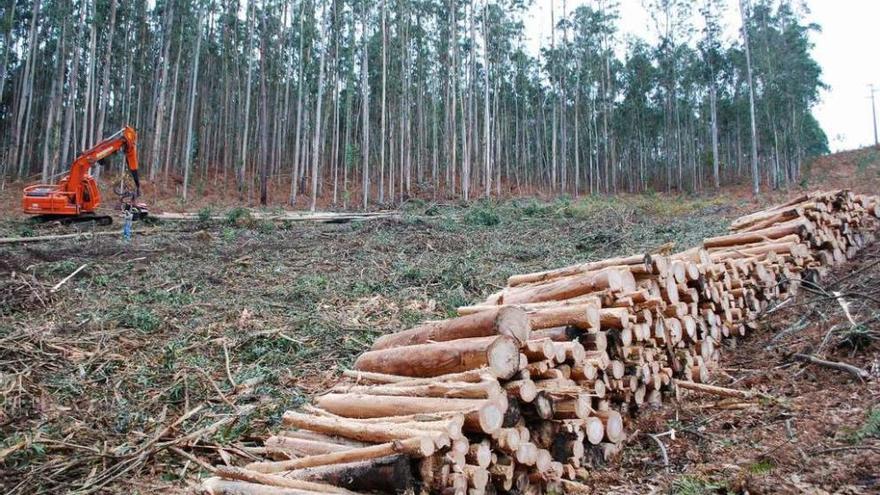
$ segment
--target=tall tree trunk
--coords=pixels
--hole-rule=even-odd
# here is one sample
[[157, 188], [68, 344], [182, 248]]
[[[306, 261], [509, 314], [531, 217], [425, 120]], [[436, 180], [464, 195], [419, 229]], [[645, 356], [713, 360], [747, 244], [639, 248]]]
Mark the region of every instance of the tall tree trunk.
[[751, 168], [753, 187], [753, 194], [756, 198], [760, 193], [760, 178], [758, 166], [757, 137], [757, 131], [755, 105], [755, 95], [754, 90], [748, 27], [749, 9], [749, 5], [748, 0], [740, 0], [740, 9], [742, 21], [742, 31], [746, 58], [750, 108], [751, 136]]
[[187, 122], [186, 142], [184, 154], [184, 170], [183, 193], [183, 201], [187, 202], [187, 195], [192, 157], [193, 123], [195, 111], [199, 74], [200, 57], [202, 36], [202, 26], [201, 15], [197, 17], [198, 23], [197, 36], [193, 66]]
[[[245, 95], [245, 106], [243, 120], [243, 125], [241, 159], [239, 166], [239, 176], [238, 180], [239, 196], [239, 200], [243, 202], [247, 178], [247, 164], [249, 160], [248, 149], [249, 139], [252, 77], [252, 66], [253, 56], [248, 56]], [[247, 38], [246, 45], [248, 54], [252, 53], [252, 47], [254, 19], [255, 15], [253, 11], [252, 0], [247, 0], [248, 5], [246, 15], [248, 28], [246, 32]]]
[[[85, 149], [89, 148], [95, 144], [94, 128], [95, 124], [95, 103], [94, 99], [95, 87], [95, 75], [97, 52], [97, 23], [96, 0], [91, 0], [90, 4], [91, 8], [90, 37], [88, 62], [86, 76], [86, 88], [81, 141], [81, 149]], [[100, 168], [98, 165], [95, 169], [95, 175], [100, 175]]]
[[57, 77], [53, 78], [52, 86], [48, 105], [43, 148], [42, 182], [47, 183], [50, 181], [55, 169], [54, 164], [55, 156], [51, 156], [52, 149], [57, 147], [56, 138], [56, 122], [60, 113], [63, 89], [62, 89], [66, 56], [65, 47], [67, 23], [65, 18], [62, 25], [60, 39], [57, 45], [55, 60], [55, 69], [57, 73]]
[[[318, 192], [318, 183], [320, 179], [319, 166], [322, 138], [321, 134], [322, 126], [322, 106], [324, 90], [325, 67], [327, 52], [330, 50], [326, 44], [322, 48], [319, 65], [318, 93], [317, 96], [315, 116], [316, 121], [312, 149], [312, 169], [311, 171], [312, 179], [310, 211], [315, 212]], [[329, 36], [326, 19], [322, 23], [323, 38], [325, 39]], [[327, 6], [323, 5], [324, 11], [323, 16], [327, 17]]]
[[269, 154], [268, 131], [270, 123], [268, 115], [268, 89], [267, 84], [268, 56], [266, 42], [268, 28], [267, 17], [267, 9], [264, 2], [263, 15], [260, 23], [262, 35], [260, 39], [260, 107], [257, 113], [257, 127], [259, 138], [259, 153], [258, 157], [259, 175], [259, 205], [268, 206], [268, 199]]
[[30, 27], [28, 31], [27, 52], [24, 70], [22, 77], [17, 106], [16, 118], [14, 127], [13, 150], [10, 162], [14, 167], [17, 163], [19, 179], [23, 176], [23, 166], [24, 146], [23, 141], [27, 133], [21, 127], [27, 124], [25, 117], [32, 100], [34, 63], [36, 43], [37, 21], [40, 8], [40, 0], [34, 0], [32, 8]]
[[108, 39], [102, 69], [102, 79], [99, 92], [98, 103], [98, 119], [96, 135], [98, 139], [103, 139], [106, 114], [107, 103], [110, 93], [109, 87], [110, 83], [110, 75], [111, 57], [113, 50], [113, 44], [115, 28], [117, 5], [117, 0], [111, 0], [108, 31]]
[[162, 130], [164, 118], [165, 106], [165, 95], [168, 76], [168, 62], [171, 40], [171, 30], [173, 26], [174, 6], [174, 1], [169, 1], [167, 5], [163, 43], [164, 46], [162, 51], [158, 100], [156, 101], [155, 122], [153, 133], [153, 140], [150, 151], [150, 158], [151, 162], [150, 173], [150, 180], [154, 181], [159, 171], [160, 164], [159, 159], [159, 147], [162, 136]]
[[7, 15], [4, 21], [5, 30], [4, 28], [3, 45], [4, 47], [2, 65], [0, 65], [0, 100], [4, 95], [7, 72], [7, 67], [12, 39], [12, 31], [14, 22], [17, 0], [10, 0], [10, 4], [7, 9]]
[[[68, 83], [71, 88], [64, 119], [64, 126], [61, 150], [61, 156], [60, 167], [67, 167], [69, 155], [73, 123], [77, 104], [79, 59], [81, 54], [80, 35], [81, 29], [74, 38], [74, 57], [70, 66], [72, 66]], [[78, 25], [81, 27], [85, 25], [85, 8], [83, 5], [80, 10], [80, 17]]]
[[381, 108], [381, 122], [379, 142], [380, 148], [379, 194], [379, 203], [384, 204], [385, 186], [385, 177], [386, 135], [387, 130], [386, 123], [387, 91], [387, 5], [386, 7], [387, 0], [382, 0], [382, 85]]
[[369, 130], [370, 126], [369, 109], [369, 99], [370, 93], [368, 73], [369, 73], [369, 68], [368, 17], [368, 1], [365, 1], [362, 10], [362, 60], [361, 79], [362, 101], [362, 186], [361, 190], [362, 196], [362, 206], [365, 211], [368, 206], [370, 191], [369, 158], [370, 157], [369, 142]]
[[720, 168], [719, 145], [718, 126], [717, 103], [717, 89], [714, 79], [710, 85], [710, 100], [711, 122], [712, 155], [713, 157], [713, 172], [714, 186], [716, 190], [720, 188]]
[[298, 177], [300, 168], [299, 163], [301, 141], [303, 110], [303, 95], [305, 56], [304, 44], [305, 40], [304, 25], [306, 0], [301, 0], [300, 10], [299, 37], [300, 35], [299, 54], [299, 61], [297, 99], [297, 110], [294, 151], [294, 164], [291, 176], [291, 186], [289, 202], [291, 206], [295, 206], [297, 200], [298, 184]]
[[164, 176], [163, 181], [167, 185], [172, 161], [171, 160], [171, 154], [175, 140], [175, 120], [177, 112], [178, 89], [179, 73], [180, 63], [183, 51], [183, 32], [181, 29], [178, 51], [175, 62], [174, 74], [172, 84], [172, 99], [169, 117], [168, 131], [165, 146], [165, 156], [164, 163], [168, 164], [163, 169]]
[[488, 0], [484, 0], [483, 31], [483, 48], [484, 70], [484, 136], [485, 160], [484, 164], [485, 170], [485, 195], [487, 198], [491, 196], [492, 174], [491, 149], [492, 148], [490, 131], [491, 121], [490, 115], [489, 86], [489, 76], [490, 64], [488, 56], [488, 45], [489, 41], [488, 34]]

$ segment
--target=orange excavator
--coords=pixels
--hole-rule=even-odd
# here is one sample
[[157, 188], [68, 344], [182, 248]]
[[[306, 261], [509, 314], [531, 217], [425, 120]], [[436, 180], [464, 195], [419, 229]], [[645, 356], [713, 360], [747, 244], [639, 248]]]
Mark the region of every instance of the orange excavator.
[[98, 215], [97, 210], [101, 203], [101, 197], [97, 182], [88, 172], [95, 163], [123, 150], [127, 165], [135, 185], [135, 191], [116, 191], [127, 208], [133, 211], [134, 219], [143, 219], [149, 214], [145, 204], [134, 204], [140, 193], [140, 186], [138, 172], [138, 160], [136, 146], [137, 134], [133, 128], [127, 126], [78, 156], [71, 165], [70, 172], [55, 185], [33, 185], [25, 188], [22, 203], [25, 214], [38, 215], [38, 220], [60, 221], [64, 223], [93, 221], [100, 225], [112, 224], [112, 217], [105, 215]]

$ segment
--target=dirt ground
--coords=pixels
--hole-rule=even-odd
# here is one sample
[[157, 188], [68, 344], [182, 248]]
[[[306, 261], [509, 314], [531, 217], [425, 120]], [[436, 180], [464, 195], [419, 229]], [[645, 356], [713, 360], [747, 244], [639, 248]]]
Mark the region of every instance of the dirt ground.
[[[478, 300], [502, 286], [507, 275], [654, 249], [673, 241], [677, 250], [724, 231], [731, 218], [777, 200], [785, 194], [768, 195], [759, 204], [730, 191], [712, 198], [652, 195], [543, 202], [529, 199], [459, 205], [411, 201], [396, 219], [347, 224], [283, 225], [253, 220], [241, 209], [216, 208], [226, 221], [149, 226], [129, 244], [114, 236], [0, 247], [0, 493], [184, 493], [219, 462], [239, 463], [252, 457], [248, 449], [278, 425], [281, 414], [327, 387], [376, 336], [428, 319], [452, 315], [457, 306]], [[809, 352], [862, 367], [877, 376], [880, 303], [880, 250], [873, 249], [766, 317], [762, 329], [725, 352], [723, 367], [712, 376], [717, 384], [762, 392], [761, 400], [731, 404], [687, 392], [659, 410], [646, 410], [632, 421], [630, 442], [619, 462], [590, 471], [596, 493], [880, 493], [880, 390], [876, 379], [863, 383], [844, 373], [793, 361], [795, 352]], [[33, 225], [17, 215], [0, 215], [0, 237], [76, 232], [76, 227]], [[17, 191], [11, 187], [0, 193], [3, 211], [17, 211]], [[831, 291], [843, 292], [856, 324], [849, 324]], [[85, 268], [55, 291], [51, 289], [83, 264]], [[828, 164], [812, 169], [811, 177], [828, 168]]]
[[[681, 390], [678, 399], [658, 410], [643, 411], [633, 424], [628, 446], [619, 464], [593, 474], [597, 493], [672, 493], [686, 495], [718, 493], [784, 494], [857, 494], [880, 493], [880, 335], [880, 246], [875, 245], [862, 253], [857, 260], [838, 268], [822, 284], [806, 285], [797, 298], [781, 302], [762, 317], [760, 329], [723, 351], [721, 367], [713, 372], [713, 384], [762, 394], [752, 401], [724, 399]], [[865, 381], [847, 373], [797, 361], [794, 357], [798, 353], [819, 355], [828, 360], [852, 364], [868, 372], [871, 378]], [[848, 305], [854, 324], [848, 320], [841, 304]], [[658, 442], [666, 449], [667, 463]], [[661, 435], [656, 441], [649, 435]]]

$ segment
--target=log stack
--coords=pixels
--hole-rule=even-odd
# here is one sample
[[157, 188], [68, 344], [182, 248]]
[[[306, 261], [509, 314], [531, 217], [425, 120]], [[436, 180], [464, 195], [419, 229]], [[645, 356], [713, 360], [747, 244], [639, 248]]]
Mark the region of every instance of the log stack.
[[375, 492], [391, 493], [414, 487], [428, 493], [480, 495], [487, 492], [545, 493], [549, 491], [576, 492], [588, 469], [618, 455], [626, 438], [626, 423], [645, 405], [658, 405], [679, 386], [699, 389], [719, 359], [721, 340], [742, 337], [755, 327], [755, 318], [771, 305], [795, 294], [803, 282], [820, 279], [828, 269], [852, 257], [875, 238], [880, 216], [880, 198], [841, 191], [810, 193], [784, 204], [732, 221], [730, 234], [707, 239], [697, 248], [668, 256], [634, 255], [510, 277], [507, 286], [478, 305], [459, 308], [459, 317], [430, 323], [379, 338], [345, 375], [350, 379], [314, 399], [314, 405], [284, 415], [285, 430], [266, 440], [264, 452], [270, 459], [239, 468], [223, 468], [202, 487], [211, 494], [277, 494]]

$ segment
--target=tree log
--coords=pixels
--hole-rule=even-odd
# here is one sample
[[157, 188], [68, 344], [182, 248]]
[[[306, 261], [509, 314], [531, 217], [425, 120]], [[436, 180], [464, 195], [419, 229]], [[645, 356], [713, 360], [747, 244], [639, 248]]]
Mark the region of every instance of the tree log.
[[[539, 302], [514, 304], [510, 305], [500, 304], [497, 300], [481, 304], [457, 307], [457, 313], [461, 316], [477, 313], [485, 311], [496, 310], [502, 307], [511, 306], [515, 306], [528, 312], [532, 312], [560, 307], [589, 304], [600, 307], [602, 303], [602, 298], [603, 292], [588, 294], [562, 300], [552, 300]], [[501, 297], [501, 293], [497, 293], [496, 299]]]
[[598, 305], [590, 303], [572, 305], [554, 306], [532, 310], [527, 312], [528, 319], [533, 330], [537, 330], [558, 327], [573, 326], [584, 330], [597, 329], [601, 323]]
[[604, 426], [605, 432], [605, 437], [609, 442], [616, 443], [622, 441], [625, 437], [622, 415], [616, 411], [612, 410], [603, 410], [601, 411], [593, 411], [593, 415], [601, 420]]
[[286, 461], [264, 462], [257, 462], [246, 465], [246, 469], [263, 473], [272, 473], [312, 467], [369, 460], [399, 454], [404, 454], [415, 457], [426, 457], [432, 454], [434, 450], [433, 443], [429, 442], [427, 444], [420, 438], [413, 438], [407, 440], [390, 442], [369, 447], [354, 449], [342, 452], [307, 457]]
[[527, 274], [515, 275], [508, 278], [508, 286], [513, 287], [529, 283], [541, 282], [569, 276], [578, 275], [587, 272], [591, 272], [607, 268], [626, 265], [639, 266], [644, 266], [649, 271], [653, 263], [650, 255], [645, 254], [609, 259], [595, 262], [585, 263], [557, 269]]
[[433, 450], [434, 439], [442, 434], [409, 428], [393, 423], [363, 423], [356, 421], [351, 421], [334, 417], [323, 417], [304, 414], [288, 410], [283, 416], [283, 421], [286, 426], [307, 429], [326, 434], [340, 436], [366, 442], [388, 442], [400, 440], [407, 440], [417, 437], [422, 438], [422, 455], [431, 455], [425, 451]]
[[497, 400], [451, 399], [442, 398], [389, 396], [354, 394], [340, 394], [332, 393], [315, 398], [316, 405], [336, 415], [348, 418], [379, 418], [402, 415], [448, 411], [461, 411], [465, 413], [465, 425], [473, 429], [477, 427], [488, 434], [500, 428], [506, 407], [502, 407]]
[[495, 335], [504, 335], [512, 337], [520, 343], [528, 340], [530, 330], [529, 321], [524, 311], [515, 307], [504, 307], [493, 311], [488, 311], [441, 321], [429, 322], [406, 331], [385, 335], [377, 339], [372, 346], [372, 351], [401, 347], [479, 337], [487, 337]]
[[277, 475], [287, 478], [327, 483], [350, 490], [366, 492], [393, 493], [400, 493], [415, 486], [416, 482], [409, 457], [401, 455], [395, 455], [377, 459], [315, 467], [282, 472]]
[[796, 354], [795, 359], [806, 362], [819, 365], [828, 368], [849, 373], [861, 380], [869, 379], [870, 373], [865, 370], [849, 364], [824, 360], [811, 355]]
[[601, 271], [589, 273], [537, 286], [523, 288], [507, 294], [503, 294], [500, 303], [505, 304], [515, 304], [556, 300], [567, 299], [600, 290], [608, 289], [614, 291], [625, 289], [625, 279], [621, 270], [613, 269], [607, 269]]
[[534, 382], [530, 379], [523, 379], [506, 383], [504, 386], [508, 393], [524, 402], [529, 403], [533, 401], [538, 392]]
[[486, 366], [491, 373], [498, 378], [507, 379], [513, 376], [519, 369], [519, 346], [514, 338], [506, 336], [468, 339], [371, 351], [364, 353], [357, 359], [355, 366], [358, 370], [416, 377], [435, 377], [441, 375], [466, 371]]
[[575, 340], [585, 333], [582, 329], [571, 326], [565, 327], [557, 327], [533, 331], [530, 338], [535, 339], [549, 338], [555, 342], [567, 342]]
[[458, 382], [442, 382], [430, 384], [408, 386], [404, 384], [369, 386], [341, 384], [334, 387], [330, 391], [344, 393], [354, 393], [370, 395], [384, 395], [414, 397], [437, 397], [471, 399], [484, 399], [501, 393], [502, 389], [498, 382], [493, 380], [478, 383]]
[[295, 456], [301, 456], [320, 455], [335, 452], [350, 450], [355, 447], [350, 446], [297, 438], [292, 438], [284, 436], [271, 436], [263, 443], [267, 447], [273, 448], [292, 453]]
[[217, 477], [212, 477], [203, 481], [199, 491], [204, 494], [209, 495], [311, 495], [323, 493], [298, 489], [285, 488], [270, 486], [242, 481], [228, 480]]
[[725, 397], [731, 397], [745, 399], [751, 399], [756, 396], [752, 392], [734, 389], [681, 380], [675, 380], [674, 382], [678, 387], [689, 390]]
[[601, 443], [605, 436], [605, 427], [603, 422], [596, 416], [590, 416], [585, 421], [585, 427], [584, 425], [586, 439], [590, 444], [597, 445]]
[[217, 469], [217, 475], [226, 479], [242, 481], [284, 488], [290, 488], [315, 492], [348, 495], [355, 495], [355, 492], [329, 484], [298, 479], [292, 479], [280, 476], [247, 470], [239, 468], [226, 466], [222, 466]]

